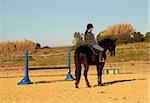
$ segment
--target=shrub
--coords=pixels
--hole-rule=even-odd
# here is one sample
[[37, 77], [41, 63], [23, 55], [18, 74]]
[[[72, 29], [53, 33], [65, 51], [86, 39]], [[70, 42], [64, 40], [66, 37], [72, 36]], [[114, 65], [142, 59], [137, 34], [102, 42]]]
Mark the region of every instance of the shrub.
[[80, 32], [75, 32], [74, 34], [74, 38], [73, 42], [75, 45], [75, 47], [78, 47], [82, 45], [84, 41], [82, 36], [83, 34], [78, 33]]
[[145, 38], [144, 41], [146, 42], [150, 42], [150, 32], [148, 32], [145, 34]]

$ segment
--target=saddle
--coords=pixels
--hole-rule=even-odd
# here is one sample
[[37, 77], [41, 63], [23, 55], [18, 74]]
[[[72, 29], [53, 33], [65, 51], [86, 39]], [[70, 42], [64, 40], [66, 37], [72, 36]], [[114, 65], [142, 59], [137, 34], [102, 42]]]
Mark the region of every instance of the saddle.
[[88, 44], [85, 44], [81, 46], [86, 46], [90, 48], [95, 55], [99, 55], [99, 51], [97, 49], [93, 48], [93, 46]]

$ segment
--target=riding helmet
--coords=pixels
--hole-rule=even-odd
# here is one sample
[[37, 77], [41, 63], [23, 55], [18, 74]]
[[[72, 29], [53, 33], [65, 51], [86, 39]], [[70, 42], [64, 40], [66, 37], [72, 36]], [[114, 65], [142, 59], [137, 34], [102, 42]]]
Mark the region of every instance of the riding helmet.
[[90, 22], [87, 26], [87, 30], [90, 30], [88, 29], [93, 28], [93, 26]]

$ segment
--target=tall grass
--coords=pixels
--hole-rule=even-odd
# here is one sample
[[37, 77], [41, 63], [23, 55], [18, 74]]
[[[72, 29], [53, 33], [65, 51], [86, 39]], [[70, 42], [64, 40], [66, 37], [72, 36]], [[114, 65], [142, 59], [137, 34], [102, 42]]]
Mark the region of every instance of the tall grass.
[[130, 24], [117, 24], [110, 26], [106, 28], [107, 29], [99, 33], [100, 36], [113, 35], [117, 35], [130, 34], [134, 32], [135, 32], [135, 31], [134, 27]]
[[17, 55], [23, 55], [26, 49], [28, 49], [30, 53], [34, 52], [36, 48], [36, 43], [32, 42], [34, 41], [26, 40], [23, 40], [19, 41], [10, 42], [12, 41], [3, 42], [0, 42], [0, 55], [4, 55], [2, 56], [6, 55], [4, 56]]
[[[68, 51], [69, 47], [71, 50], [71, 64], [74, 64], [74, 54], [75, 50], [71, 46], [61, 47], [46, 48], [36, 49], [36, 43], [32, 42], [33, 41], [23, 40], [25, 41], [20, 41], [12, 42], [8, 42], [4, 45], [3, 46], [6, 50], [2, 52], [2, 47], [2, 43], [0, 43], [0, 50], [1, 54], [4, 54], [9, 55], [7, 54], [14, 55], [13, 59], [12, 57], [5, 58], [7, 57], [5, 55], [1, 55], [0, 58], [0, 68], [3, 67], [19, 67], [24, 66], [25, 54], [24, 56], [25, 50], [27, 47], [29, 50], [29, 66], [41, 66], [60, 65], [67, 65]], [[131, 44], [117, 45], [116, 50], [116, 56], [114, 57], [110, 57], [110, 53], [108, 51], [107, 54], [107, 58], [106, 63], [122, 62], [137, 61], [150, 61], [149, 54], [150, 56], [149, 47], [149, 43], [143, 42], [145, 43], [137, 43]], [[17, 43], [18, 46], [14, 47], [17, 49], [12, 48], [13, 43]], [[36, 51], [36, 52], [33, 51], [37, 50]], [[20, 47], [19, 45], [20, 43]]]

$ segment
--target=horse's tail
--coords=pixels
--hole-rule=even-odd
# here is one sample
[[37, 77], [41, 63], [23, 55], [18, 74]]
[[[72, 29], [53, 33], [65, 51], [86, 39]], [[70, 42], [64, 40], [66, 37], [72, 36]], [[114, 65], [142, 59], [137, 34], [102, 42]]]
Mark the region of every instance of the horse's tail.
[[81, 80], [80, 79], [81, 73], [81, 66], [80, 53], [78, 48], [77, 48], [74, 55], [75, 67], [75, 76], [77, 81]]

